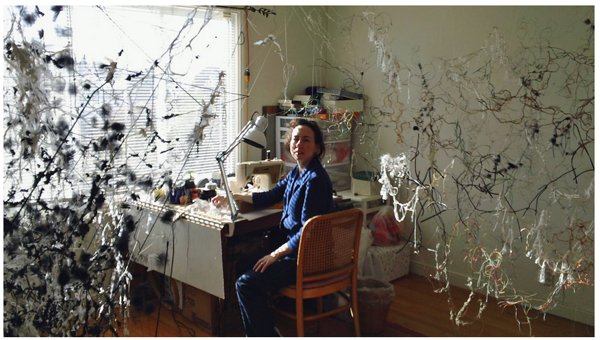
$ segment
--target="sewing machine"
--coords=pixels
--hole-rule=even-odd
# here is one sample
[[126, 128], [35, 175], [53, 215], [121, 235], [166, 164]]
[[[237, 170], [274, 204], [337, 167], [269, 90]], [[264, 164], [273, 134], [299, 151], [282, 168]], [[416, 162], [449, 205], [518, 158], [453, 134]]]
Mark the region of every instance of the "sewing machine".
[[280, 178], [283, 172], [284, 162], [279, 159], [274, 159], [272, 160], [255, 161], [245, 162], [241, 162], [236, 165], [235, 174], [235, 183], [232, 183], [231, 187], [233, 192], [240, 192], [248, 182], [252, 183], [253, 191], [266, 191], [272, 189]]

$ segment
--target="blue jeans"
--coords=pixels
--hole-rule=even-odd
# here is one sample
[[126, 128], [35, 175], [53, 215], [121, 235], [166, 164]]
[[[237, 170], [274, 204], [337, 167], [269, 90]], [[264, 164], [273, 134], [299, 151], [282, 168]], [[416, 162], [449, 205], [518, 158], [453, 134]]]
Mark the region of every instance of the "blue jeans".
[[288, 256], [283, 257], [270, 266], [262, 273], [255, 272], [252, 268], [258, 259], [263, 256], [258, 256], [255, 260], [253, 255], [246, 263], [248, 270], [237, 279], [236, 284], [236, 291], [240, 309], [242, 322], [247, 336], [278, 336], [274, 328], [273, 314], [268, 305], [269, 299], [272, 294], [281, 288], [295, 283], [296, 277], [296, 258]]

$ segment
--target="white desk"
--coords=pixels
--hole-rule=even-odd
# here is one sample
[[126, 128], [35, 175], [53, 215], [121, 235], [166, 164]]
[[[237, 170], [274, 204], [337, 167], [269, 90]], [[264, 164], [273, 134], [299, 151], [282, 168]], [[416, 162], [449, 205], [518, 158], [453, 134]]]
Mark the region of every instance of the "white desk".
[[[137, 222], [137, 227], [130, 238], [130, 254], [132, 261], [191, 286], [227, 302], [214, 303], [216, 309], [215, 313], [220, 315], [218, 325], [211, 325], [211, 330], [215, 335], [222, 334], [225, 319], [224, 307], [235, 303], [234, 288], [235, 273], [233, 269], [236, 259], [231, 257], [240, 256], [241, 251], [234, 249], [236, 242], [230, 242], [234, 239], [238, 240], [246, 235], [265, 230], [278, 225], [281, 217], [281, 209], [266, 209], [256, 213], [251, 219], [239, 218], [233, 223], [227, 218], [186, 211], [186, 207], [182, 206], [143, 202], [132, 202], [131, 212]], [[165, 223], [159, 219], [166, 210], [173, 210], [182, 217], [172, 223]]]

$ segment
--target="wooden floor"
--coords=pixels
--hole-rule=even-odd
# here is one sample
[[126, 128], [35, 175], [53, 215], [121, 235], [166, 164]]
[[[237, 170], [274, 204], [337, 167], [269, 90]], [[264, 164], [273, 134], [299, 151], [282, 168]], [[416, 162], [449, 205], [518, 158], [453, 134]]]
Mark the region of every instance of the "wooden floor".
[[[365, 335], [386, 337], [390, 336], [397, 337], [432, 336], [438, 337], [451, 336], [501, 336], [505, 337], [526, 336], [581, 336], [590, 337], [594, 336], [594, 327], [589, 326], [551, 315], [544, 316], [531, 314], [531, 323], [525, 325], [523, 315], [515, 314], [515, 310], [510, 308], [504, 309], [497, 306], [493, 301], [489, 301], [482, 318], [467, 326], [456, 326], [449, 319], [448, 295], [434, 293], [434, 286], [429, 280], [423, 277], [410, 274], [392, 282], [395, 288], [396, 296], [390, 307], [383, 333]], [[164, 306], [159, 309], [156, 301], [147, 301], [144, 308], [136, 310], [132, 308], [131, 315], [128, 321], [128, 334], [121, 335], [141, 337], [154, 336], [166, 337], [187, 336], [210, 336], [206, 331], [197, 327], [179, 313]], [[318, 325], [307, 326], [307, 336], [328, 336], [349, 337], [354, 335], [352, 324], [343, 318], [329, 318]], [[294, 324], [288, 320], [277, 319], [277, 324], [284, 336], [295, 336]], [[468, 291], [452, 287], [451, 292], [457, 309], [465, 301]], [[238, 327], [230, 327], [224, 336], [244, 336], [243, 331]], [[521, 321], [520, 328], [517, 316]]]
[[[424, 277], [413, 275], [409, 275], [393, 282], [395, 287], [396, 297], [388, 316], [388, 321], [394, 324], [399, 324], [405, 327], [425, 336], [501, 336], [505, 337], [524, 336], [548, 337], [561, 336], [577, 336], [590, 337], [594, 336], [594, 327], [583, 324], [548, 314], [544, 317], [538, 313], [530, 313], [530, 324], [525, 324], [525, 319], [522, 313], [515, 314], [515, 308], [502, 308], [494, 301], [490, 300], [480, 320], [473, 321], [471, 325], [456, 326], [450, 320], [449, 316], [448, 293], [434, 293], [434, 284]], [[457, 311], [468, 297], [468, 290], [452, 287], [450, 292]], [[517, 316], [521, 322], [520, 328]]]

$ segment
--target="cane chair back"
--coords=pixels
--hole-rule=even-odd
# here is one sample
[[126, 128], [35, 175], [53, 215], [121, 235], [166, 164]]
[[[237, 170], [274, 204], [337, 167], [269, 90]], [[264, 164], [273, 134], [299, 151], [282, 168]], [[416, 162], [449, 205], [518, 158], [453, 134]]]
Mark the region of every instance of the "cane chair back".
[[[363, 214], [361, 210], [353, 208], [346, 210], [316, 216], [308, 220], [303, 229], [298, 252], [296, 284], [281, 289], [278, 294], [294, 299], [296, 307], [295, 314], [279, 310], [283, 314], [296, 320], [297, 336], [304, 336], [304, 321], [320, 319], [350, 309], [353, 319], [356, 336], [360, 336], [357, 290], [358, 257]], [[350, 287], [350, 296], [341, 295], [347, 299], [343, 304], [327, 311], [323, 311], [321, 297], [338, 292], [343, 292]], [[304, 310], [303, 300], [319, 298], [317, 312], [308, 316]]]

